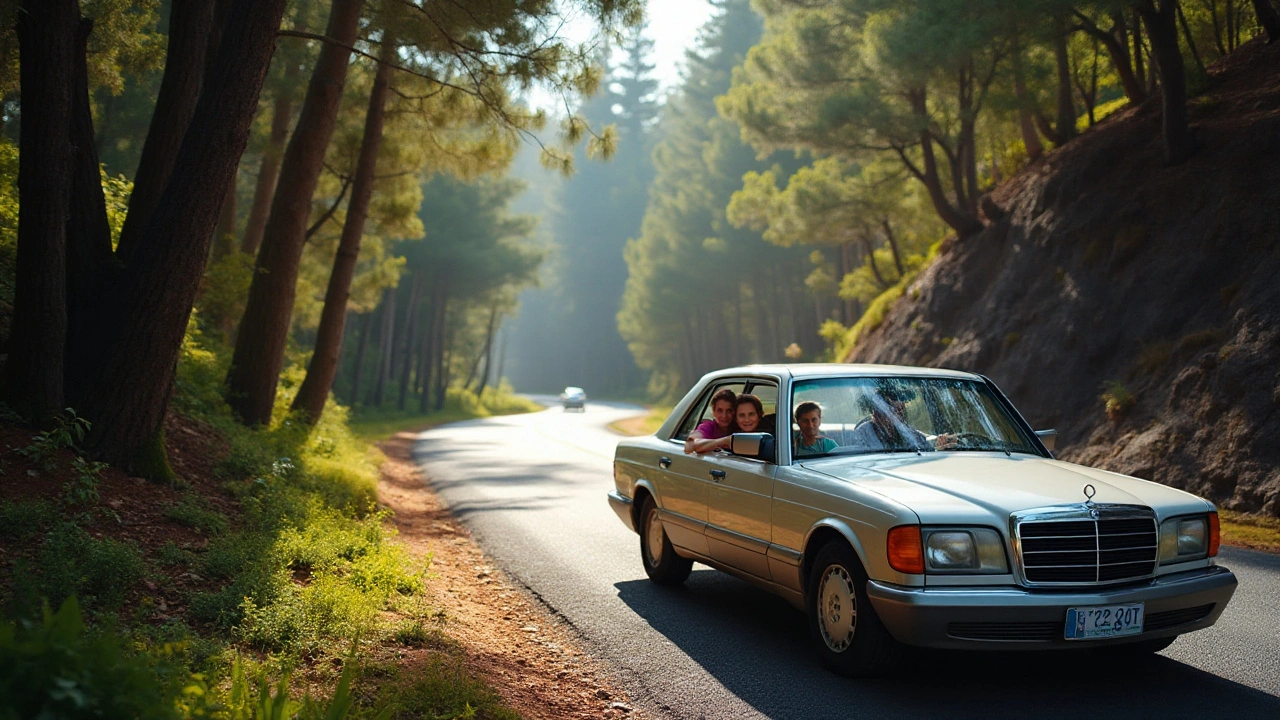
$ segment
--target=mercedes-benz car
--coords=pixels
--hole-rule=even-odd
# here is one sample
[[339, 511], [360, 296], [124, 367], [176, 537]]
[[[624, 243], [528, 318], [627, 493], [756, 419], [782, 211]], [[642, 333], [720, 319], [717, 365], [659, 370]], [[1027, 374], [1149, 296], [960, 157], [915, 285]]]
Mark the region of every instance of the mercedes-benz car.
[[[856, 677], [891, 668], [904, 645], [961, 649], [1037, 650], [1092, 647], [1137, 654], [1162, 651], [1180, 634], [1211, 627], [1224, 610], [1238, 583], [1232, 572], [1217, 564], [1220, 525], [1213, 503], [1159, 483], [1056, 460], [1054, 430], [1034, 431], [995, 384], [979, 374], [945, 370], [871, 365], [801, 365], [736, 367], [707, 374], [690, 390], [654, 436], [625, 439], [617, 445], [610, 504], [622, 521], [640, 536], [640, 559], [649, 578], [659, 584], [683, 584], [696, 560], [777, 594], [806, 612], [813, 644], [829, 668]], [[769, 433], [730, 434], [729, 447], [701, 455], [685, 453], [685, 440], [698, 425], [712, 418], [711, 398], [723, 389], [760, 399]]]

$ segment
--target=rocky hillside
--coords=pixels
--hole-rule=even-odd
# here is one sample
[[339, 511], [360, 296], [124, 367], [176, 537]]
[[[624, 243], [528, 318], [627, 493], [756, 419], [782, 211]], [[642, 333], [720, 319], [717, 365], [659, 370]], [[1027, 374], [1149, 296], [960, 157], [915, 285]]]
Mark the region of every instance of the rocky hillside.
[[997, 382], [1037, 428], [1058, 428], [1060, 457], [1158, 481], [1205, 495], [1226, 508], [1280, 516], [1280, 47], [1254, 42], [1212, 69], [1212, 88], [1191, 100], [1192, 122], [1200, 150], [1187, 164], [1165, 167], [1159, 147], [1159, 98], [1115, 114], [1089, 132], [1047, 155], [992, 192], [994, 218], [983, 232], [963, 241], [947, 240], [937, 261], [918, 276], [878, 327], [864, 335], [850, 353], [849, 361], [930, 365], [982, 372]]

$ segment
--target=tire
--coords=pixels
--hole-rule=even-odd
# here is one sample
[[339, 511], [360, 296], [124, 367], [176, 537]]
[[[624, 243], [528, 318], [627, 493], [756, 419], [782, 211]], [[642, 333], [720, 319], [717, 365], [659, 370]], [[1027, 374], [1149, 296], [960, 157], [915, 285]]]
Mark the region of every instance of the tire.
[[882, 673], [894, 668], [901, 656], [902, 647], [888, 632], [879, 619], [866, 594], [867, 576], [858, 558], [849, 545], [842, 541], [833, 541], [819, 550], [806, 583], [805, 601], [811, 637], [824, 664], [833, 671], [849, 677], [865, 677]]
[[642, 562], [647, 575], [654, 582], [661, 585], [678, 585], [683, 583], [691, 572], [693, 561], [677, 555], [666, 534], [658, 514], [658, 509], [652, 497], [646, 496], [641, 508], [640, 521], [640, 541]]

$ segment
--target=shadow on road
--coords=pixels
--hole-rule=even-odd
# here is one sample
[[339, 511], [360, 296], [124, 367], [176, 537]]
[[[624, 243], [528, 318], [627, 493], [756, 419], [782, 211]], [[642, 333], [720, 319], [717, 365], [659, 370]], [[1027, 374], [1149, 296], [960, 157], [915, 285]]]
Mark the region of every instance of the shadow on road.
[[[1093, 651], [1046, 653], [998, 653], [912, 650], [898, 669], [877, 679], [852, 680], [836, 676], [822, 667], [808, 645], [805, 616], [780, 599], [717, 571], [698, 569], [682, 588], [664, 588], [643, 580], [616, 583], [619, 598], [738, 697], [769, 718], [839, 718], [920, 717], [975, 718], [1005, 717], [1094, 718], [1280, 717], [1280, 698], [1159, 655], [1122, 661]], [[703, 710], [684, 707], [680, 716], [699, 717]]]

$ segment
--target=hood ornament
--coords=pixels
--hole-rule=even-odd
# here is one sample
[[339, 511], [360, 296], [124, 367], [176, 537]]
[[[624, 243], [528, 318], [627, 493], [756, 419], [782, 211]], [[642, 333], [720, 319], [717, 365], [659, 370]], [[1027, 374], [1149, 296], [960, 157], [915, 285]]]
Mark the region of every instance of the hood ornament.
[[1096, 493], [1094, 486], [1090, 484], [1086, 484], [1083, 489], [1083, 492], [1086, 498], [1085, 507], [1089, 509], [1090, 515], [1095, 519], [1099, 518], [1099, 513], [1092, 500], [1092, 499]]

